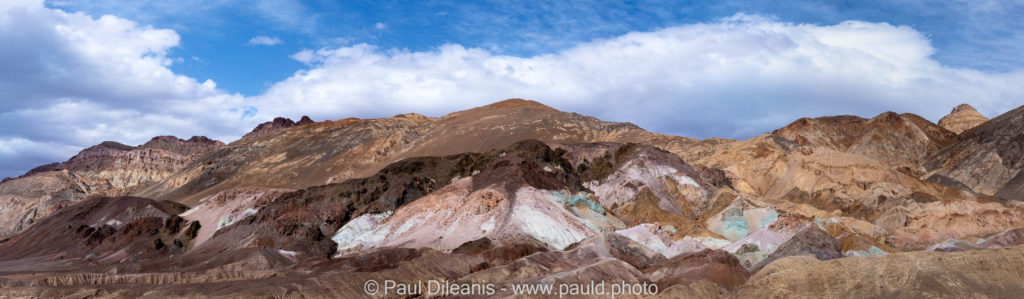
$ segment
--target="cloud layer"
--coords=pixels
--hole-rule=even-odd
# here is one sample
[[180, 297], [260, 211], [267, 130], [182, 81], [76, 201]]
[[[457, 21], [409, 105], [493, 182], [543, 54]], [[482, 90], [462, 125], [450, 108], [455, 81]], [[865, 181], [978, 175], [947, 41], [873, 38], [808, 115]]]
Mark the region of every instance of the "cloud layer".
[[1013, 82], [1024, 82], [1024, 72], [994, 73], [946, 67], [930, 58], [934, 50], [926, 37], [911, 28], [878, 23], [850, 21], [831, 26], [790, 24], [755, 16], [738, 15], [718, 22], [674, 27], [651, 32], [635, 32], [614, 38], [584, 43], [560, 52], [524, 58], [494, 54], [485, 50], [450, 44], [429, 52], [386, 50], [365, 44], [332, 49], [306, 50], [292, 57], [312, 66], [273, 86], [265, 94], [253, 98], [263, 118], [276, 114], [312, 113], [318, 118], [334, 118], [340, 115], [383, 116], [414, 110], [436, 115], [510, 97], [534, 98], [560, 109], [594, 115], [602, 119], [633, 122], [653, 131], [687, 136], [745, 138], [770, 131], [800, 117], [840, 114], [871, 116], [889, 110], [918, 113], [935, 121], [958, 103], [969, 102], [991, 117], [1021, 104], [1024, 87]]
[[44, 8], [38, 1], [17, 0], [0, 3], [0, 40], [19, 47], [0, 47], [0, 171], [0, 176], [16, 176], [34, 166], [67, 158], [79, 149], [108, 139], [136, 145], [156, 135], [206, 135], [229, 142], [270, 117], [311, 115], [316, 120], [350, 117], [380, 117], [409, 112], [439, 115], [513, 97], [532, 98], [562, 110], [591, 115], [607, 120], [632, 122], [656, 132], [696, 137], [745, 138], [764, 133], [804, 116], [854, 114], [869, 117], [887, 110], [917, 113], [935, 121], [958, 103], [969, 102], [990, 118], [1024, 103], [1024, 71], [997, 73], [945, 66], [931, 58], [935, 51], [928, 38], [911, 28], [879, 23], [850, 21], [828, 26], [785, 23], [757, 16], [738, 15], [714, 22], [672, 27], [582, 43], [558, 52], [528, 57], [509, 56], [451, 43], [425, 52], [378, 48], [369, 44], [306, 50], [291, 56], [309, 67], [272, 86], [262, 95], [246, 98], [217, 88], [213, 81], [201, 81], [171, 72], [168, 53], [180, 44], [175, 31], [146, 27], [115, 16], [94, 17]]
[[37, 165], [66, 159], [83, 147], [105, 140], [114, 140], [132, 144], [140, 144], [151, 137], [162, 134], [207, 134], [214, 137], [229, 138], [237, 135], [238, 123], [231, 120], [241, 119], [242, 112], [233, 109], [241, 105], [243, 99], [218, 90], [213, 81], [200, 82], [191, 78], [175, 74], [167, 68], [173, 62], [167, 55], [169, 50], [179, 44], [179, 35], [173, 31], [143, 27], [131, 21], [107, 15], [97, 18], [78, 13], [72, 14], [44, 8], [39, 1], [13, 0], [0, 4], [0, 40], [9, 45], [0, 48], [0, 130], [0, 176], [15, 176]]

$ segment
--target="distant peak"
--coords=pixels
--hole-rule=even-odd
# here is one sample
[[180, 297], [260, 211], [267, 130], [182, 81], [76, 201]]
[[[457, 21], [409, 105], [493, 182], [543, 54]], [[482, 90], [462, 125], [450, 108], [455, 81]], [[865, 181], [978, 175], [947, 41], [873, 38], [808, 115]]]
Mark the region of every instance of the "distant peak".
[[128, 151], [134, 149], [135, 147], [123, 144], [118, 142], [112, 141], [104, 141], [93, 147], [103, 147], [117, 150]]
[[943, 127], [955, 133], [959, 134], [989, 120], [988, 118], [978, 112], [975, 108], [970, 105], [965, 103], [957, 106], [946, 116], [939, 120], [938, 125]]
[[902, 115], [899, 114], [892, 111], [887, 111], [880, 114], [873, 118], [872, 119], [872, 120], [883, 121], [897, 121], [902, 119]]
[[166, 135], [168, 136], [158, 136], [154, 137], [149, 141], [171, 141], [175, 142], [184, 141], [174, 136]]
[[434, 119], [434, 118], [429, 117], [416, 113], [407, 113], [403, 114], [399, 114], [392, 117], [392, 118], [399, 119], [406, 119], [412, 121], [416, 123], [420, 123], [428, 121]]
[[535, 109], [556, 110], [553, 108], [536, 101], [517, 98], [512, 98], [514, 99], [509, 99], [484, 106], [486, 108], [530, 108]]
[[953, 113], [962, 113], [973, 112], [977, 113], [977, 110], [972, 106], [966, 103], [957, 106], [951, 111], [951, 115]]
[[253, 137], [263, 136], [269, 134], [292, 127], [315, 123], [312, 119], [307, 116], [302, 116], [298, 123], [286, 117], [276, 117], [271, 121], [260, 124], [249, 133], [242, 137], [243, 139]]
[[214, 143], [219, 142], [221, 141], [214, 140], [209, 138], [205, 136], [192, 136], [191, 138], [187, 140], [188, 142], [199, 143]]
[[213, 140], [205, 136], [193, 136], [186, 140], [174, 136], [168, 135], [160, 136], [154, 137], [149, 141], [141, 146], [139, 148], [157, 148], [161, 147], [157, 144], [178, 144], [201, 145], [213, 145], [222, 144], [222, 142], [215, 140]]

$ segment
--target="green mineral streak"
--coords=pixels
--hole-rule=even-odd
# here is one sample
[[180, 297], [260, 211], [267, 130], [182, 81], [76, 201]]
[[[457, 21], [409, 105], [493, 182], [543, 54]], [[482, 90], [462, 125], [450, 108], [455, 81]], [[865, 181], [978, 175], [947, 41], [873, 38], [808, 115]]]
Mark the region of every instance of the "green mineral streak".
[[587, 207], [592, 210], [602, 214], [606, 213], [602, 206], [590, 199], [588, 194], [584, 193], [578, 193], [574, 195], [563, 193], [559, 191], [555, 191], [554, 194], [560, 203], [565, 206], [570, 207], [574, 206], [580, 203], [582, 203]]
[[744, 237], [748, 234], [749, 230], [748, 224], [742, 217], [732, 216], [727, 216], [726, 220], [723, 223], [723, 235], [730, 240], [736, 240], [740, 239]]

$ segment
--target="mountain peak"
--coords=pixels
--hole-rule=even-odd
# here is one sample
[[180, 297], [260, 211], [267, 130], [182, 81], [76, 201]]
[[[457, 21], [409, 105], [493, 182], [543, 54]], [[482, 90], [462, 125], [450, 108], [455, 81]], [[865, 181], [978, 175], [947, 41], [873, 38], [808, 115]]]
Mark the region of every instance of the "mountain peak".
[[977, 111], [974, 107], [969, 104], [965, 103], [964, 103], [955, 107], [952, 111], [952, 113], [963, 112], [969, 112], [974, 111], [972, 112], [977, 113]]
[[965, 103], [957, 106], [951, 111], [951, 113], [939, 120], [938, 125], [947, 129], [955, 133], [959, 134], [989, 120], [988, 118], [978, 112], [975, 108], [970, 105]]
[[128, 151], [134, 149], [135, 147], [123, 144], [118, 142], [112, 141], [104, 141], [99, 144], [95, 146], [91, 147], [94, 148], [100, 148], [99, 147], [112, 149], [122, 151]]
[[484, 108], [521, 108], [534, 109], [557, 110], [553, 108], [536, 101], [517, 98], [509, 99], [497, 102], [481, 107]]
[[314, 123], [308, 116], [303, 116], [298, 123], [288, 118], [282, 117], [275, 117], [272, 121], [264, 122], [242, 137], [243, 139], [248, 138], [263, 136], [288, 128], [298, 126]]

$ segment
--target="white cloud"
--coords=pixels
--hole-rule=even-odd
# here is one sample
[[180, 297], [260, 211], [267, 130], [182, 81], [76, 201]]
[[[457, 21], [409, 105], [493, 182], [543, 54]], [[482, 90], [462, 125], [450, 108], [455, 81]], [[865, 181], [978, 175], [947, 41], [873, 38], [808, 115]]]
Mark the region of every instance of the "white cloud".
[[383, 116], [412, 111], [437, 115], [511, 97], [536, 99], [560, 109], [594, 115], [606, 120], [629, 121], [658, 132], [700, 137], [723, 137], [744, 138], [770, 131], [800, 117], [842, 114], [872, 116], [887, 110], [918, 113], [935, 121], [958, 103], [969, 102], [991, 117], [1019, 105], [1024, 92], [1024, 72], [992, 73], [943, 66], [929, 56], [935, 51], [926, 37], [911, 28], [886, 24], [850, 21], [831, 26], [782, 23], [754, 16], [738, 15], [720, 22], [673, 27], [651, 32], [635, 32], [614, 38], [584, 43], [560, 52], [525, 58], [500, 55], [481, 49], [448, 44], [428, 53], [380, 49], [364, 44], [331, 49], [305, 50], [292, 57], [314, 66], [272, 86], [265, 94], [252, 99], [264, 117], [310, 113], [318, 118], [336, 118], [342, 116]]
[[283, 43], [280, 39], [276, 37], [260, 36], [256, 36], [249, 40], [247, 44], [250, 45], [255, 45], [272, 46], [277, 45]]
[[185, 137], [193, 135], [208, 135], [214, 138], [235, 138], [242, 113], [237, 107], [242, 106], [243, 98], [218, 89], [213, 81], [200, 82], [192, 78], [175, 74], [167, 67], [176, 61], [168, 56], [169, 51], [178, 45], [180, 38], [175, 31], [156, 29], [109, 15], [97, 19], [81, 13], [70, 13], [44, 8], [39, 1], [17, 1], [0, 4], [0, 40], [15, 47], [0, 47], [0, 100], [0, 132], [0, 176], [15, 176], [37, 165], [66, 159], [83, 148], [107, 139], [130, 144], [141, 144], [153, 136], [170, 134]]
[[387, 29], [387, 25], [385, 23], [377, 22], [376, 24], [375, 22], [374, 28], [377, 30], [385, 30]]

